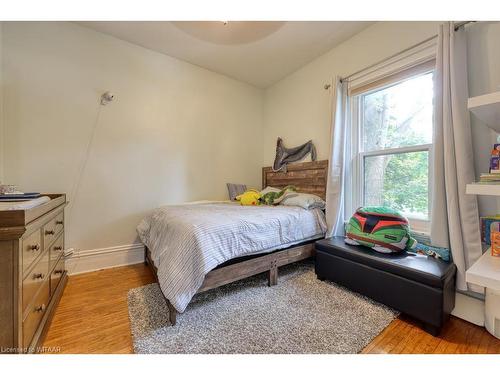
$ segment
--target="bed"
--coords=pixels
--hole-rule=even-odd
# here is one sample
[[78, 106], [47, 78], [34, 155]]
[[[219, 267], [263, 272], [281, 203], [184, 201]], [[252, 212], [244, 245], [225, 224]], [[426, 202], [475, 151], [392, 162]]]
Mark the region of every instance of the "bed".
[[[146, 264], [151, 268], [166, 299], [172, 325], [176, 323], [177, 312], [182, 313], [195, 294], [267, 271], [269, 287], [278, 283], [278, 267], [311, 257], [314, 251], [313, 244], [315, 240], [323, 237], [326, 230], [326, 223], [323, 211], [318, 208], [307, 210], [303, 208], [290, 206], [271, 206], [243, 207], [233, 202], [208, 202], [160, 207], [142, 220], [137, 229], [139, 236], [144, 244]], [[274, 172], [271, 167], [262, 168], [262, 186], [284, 187], [291, 184], [297, 187], [298, 192], [311, 193], [325, 198], [328, 161], [320, 161], [290, 164], [286, 172]]]

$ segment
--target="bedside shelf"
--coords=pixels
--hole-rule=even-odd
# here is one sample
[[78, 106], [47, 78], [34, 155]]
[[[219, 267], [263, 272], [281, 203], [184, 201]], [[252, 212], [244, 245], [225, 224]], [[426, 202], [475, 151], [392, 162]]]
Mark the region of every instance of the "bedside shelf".
[[481, 195], [500, 196], [500, 184], [493, 184], [474, 183], [470, 184], [466, 184], [466, 194]]
[[466, 272], [466, 281], [470, 283], [497, 290], [500, 290], [500, 257], [491, 256], [491, 249], [489, 248]]
[[484, 321], [486, 330], [496, 337], [500, 339], [500, 257], [495, 257], [490, 254], [490, 248], [466, 271], [466, 282], [481, 286], [485, 288], [485, 321]]
[[472, 113], [489, 127], [496, 132], [500, 132], [500, 91], [488, 94], [469, 98], [468, 101], [468, 108]]

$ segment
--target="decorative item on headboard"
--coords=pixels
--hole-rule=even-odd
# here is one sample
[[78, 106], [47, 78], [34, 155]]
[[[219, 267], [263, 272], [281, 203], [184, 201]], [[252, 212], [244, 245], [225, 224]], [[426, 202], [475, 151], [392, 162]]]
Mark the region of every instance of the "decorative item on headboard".
[[273, 171], [280, 171], [287, 172], [287, 164], [293, 162], [301, 160], [308, 154], [311, 153], [311, 160], [316, 161], [317, 156], [315, 147], [311, 140], [304, 144], [303, 145], [291, 148], [285, 148], [283, 144], [283, 140], [278, 136], [276, 150], [276, 155], [275, 160], [273, 166]]

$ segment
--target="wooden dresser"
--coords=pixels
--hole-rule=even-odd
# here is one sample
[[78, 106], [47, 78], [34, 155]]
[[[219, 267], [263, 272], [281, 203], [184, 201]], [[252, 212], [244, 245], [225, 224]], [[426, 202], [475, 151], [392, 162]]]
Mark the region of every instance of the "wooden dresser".
[[67, 281], [63, 252], [64, 248], [64, 208], [66, 204], [66, 194], [46, 194], [51, 200], [39, 206], [25, 210], [0, 211], [0, 353], [38, 352], [51, 319]]

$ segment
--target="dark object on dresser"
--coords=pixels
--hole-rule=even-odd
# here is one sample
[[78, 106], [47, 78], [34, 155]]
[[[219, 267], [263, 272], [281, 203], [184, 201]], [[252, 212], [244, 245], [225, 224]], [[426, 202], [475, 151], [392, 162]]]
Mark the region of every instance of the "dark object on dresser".
[[346, 244], [343, 237], [334, 237], [329, 239], [320, 240], [315, 243], [316, 255], [316, 274], [319, 279], [328, 279], [400, 311], [422, 322], [426, 331], [436, 336], [440, 333], [441, 329], [448, 318], [455, 304], [455, 284], [456, 266], [452, 263], [448, 263], [427, 256], [404, 252], [397, 254], [381, 254], [362, 246], [354, 246]]
[[67, 197], [63, 194], [46, 194], [51, 200], [38, 206], [24, 210], [0, 211], [0, 345], [3, 353], [38, 353], [41, 345], [67, 281], [67, 276], [64, 263], [64, 209]]

